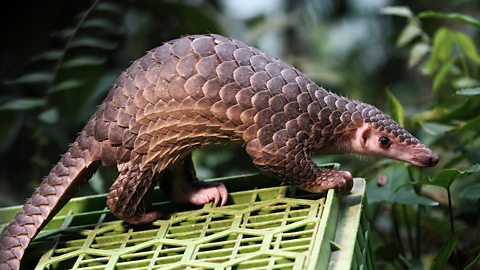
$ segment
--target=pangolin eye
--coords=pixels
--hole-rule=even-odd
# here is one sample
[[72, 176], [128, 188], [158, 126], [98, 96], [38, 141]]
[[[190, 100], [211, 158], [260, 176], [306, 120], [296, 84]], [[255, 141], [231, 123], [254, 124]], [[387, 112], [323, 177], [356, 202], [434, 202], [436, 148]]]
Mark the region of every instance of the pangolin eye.
[[389, 147], [391, 144], [391, 143], [390, 139], [385, 136], [381, 136], [379, 139], [379, 142], [382, 147], [385, 148]]

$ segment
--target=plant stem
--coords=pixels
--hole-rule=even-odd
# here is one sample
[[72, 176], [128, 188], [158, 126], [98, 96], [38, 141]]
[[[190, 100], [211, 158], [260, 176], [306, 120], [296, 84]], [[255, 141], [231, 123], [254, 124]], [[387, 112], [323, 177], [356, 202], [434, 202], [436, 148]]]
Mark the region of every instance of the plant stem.
[[396, 204], [393, 204], [392, 207], [392, 214], [394, 229], [395, 236], [397, 239], [397, 240], [401, 254], [404, 256], [405, 256], [405, 251], [403, 245], [402, 239], [401, 238], [399, 226], [399, 222], [396, 209]]
[[421, 241], [420, 243], [421, 235], [421, 217], [423, 209], [423, 207], [422, 205], [418, 205], [417, 209], [416, 228], [416, 250], [418, 258], [422, 257], [421, 256]]
[[413, 259], [414, 258], [418, 258], [416, 256], [416, 253], [414, 249], [414, 242], [411, 230], [411, 228], [407, 211], [406, 206], [407, 205], [402, 205], [402, 210], [405, 222], [406, 229], [407, 231], [408, 245], [412, 254]]

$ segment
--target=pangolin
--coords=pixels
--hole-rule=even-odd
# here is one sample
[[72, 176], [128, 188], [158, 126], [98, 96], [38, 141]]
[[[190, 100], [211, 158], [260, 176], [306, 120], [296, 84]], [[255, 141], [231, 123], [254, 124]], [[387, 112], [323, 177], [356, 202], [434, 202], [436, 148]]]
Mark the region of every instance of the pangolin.
[[213, 34], [187, 36], [167, 42], [134, 62], [119, 76], [103, 103], [89, 120], [74, 142], [4, 231], [0, 239], [0, 269], [19, 269], [23, 254], [32, 239], [72, 196], [77, 189], [90, 178], [99, 165], [117, 165], [119, 176], [111, 187], [106, 204], [116, 216], [132, 224], [142, 224], [151, 222], [159, 217], [159, 213], [150, 208], [147, 196], [158, 181], [172, 200], [200, 205], [209, 202], [225, 204], [228, 194], [222, 184], [208, 184], [197, 179], [189, 153], [197, 147], [234, 141], [243, 141], [247, 152], [260, 170], [274, 175], [287, 184], [295, 184], [310, 192], [322, 192], [328, 189], [350, 190], [352, 186], [351, 172], [318, 168], [311, 159], [312, 153], [329, 154], [346, 153], [374, 154], [408, 162], [419, 167], [434, 166], [438, 161], [438, 156], [384, 113], [371, 105], [337, 95], [317, 85], [295, 68], [240, 41]]

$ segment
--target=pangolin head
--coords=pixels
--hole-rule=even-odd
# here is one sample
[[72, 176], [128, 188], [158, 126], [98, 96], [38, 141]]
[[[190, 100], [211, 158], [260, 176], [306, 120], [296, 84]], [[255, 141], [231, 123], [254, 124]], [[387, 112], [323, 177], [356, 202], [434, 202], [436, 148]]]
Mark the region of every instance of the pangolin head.
[[339, 133], [334, 143], [326, 144], [320, 151], [333, 154], [344, 152], [381, 156], [407, 162], [418, 167], [431, 167], [436, 165], [439, 159], [437, 155], [429, 148], [423, 144], [415, 137], [379, 109], [371, 105], [357, 101], [348, 99], [344, 99], [347, 103], [346, 108], [350, 108], [350, 120], [343, 130], [342, 134]]
[[352, 147], [353, 151], [368, 154], [378, 155], [407, 162], [418, 167], [431, 167], [436, 165], [439, 159], [437, 155], [429, 148], [423, 144], [415, 137], [387, 115], [380, 110], [373, 106], [367, 106], [362, 113], [363, 122], [353, 134], [354, 141]]

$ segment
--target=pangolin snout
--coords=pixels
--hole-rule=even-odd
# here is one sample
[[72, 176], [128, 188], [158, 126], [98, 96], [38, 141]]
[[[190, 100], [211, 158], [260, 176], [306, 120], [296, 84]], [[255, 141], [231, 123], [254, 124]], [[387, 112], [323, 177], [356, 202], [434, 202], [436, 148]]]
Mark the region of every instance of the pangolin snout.
[[424, 153], [417, 153], [410, 162], [411, 163], [416, 166], [423, 167], [432, 167], [436, 165], [438, 163], [439, 159], [438, 155], [430, 151], [426, 152], [428, 153], [422, 152]]
[[428, 159], [428, 165], [426, 166], [431, 167], [432, 167], [436, 165], [438, 163], [439, 159], [437, 154], [433, 153], [432, 153]]

